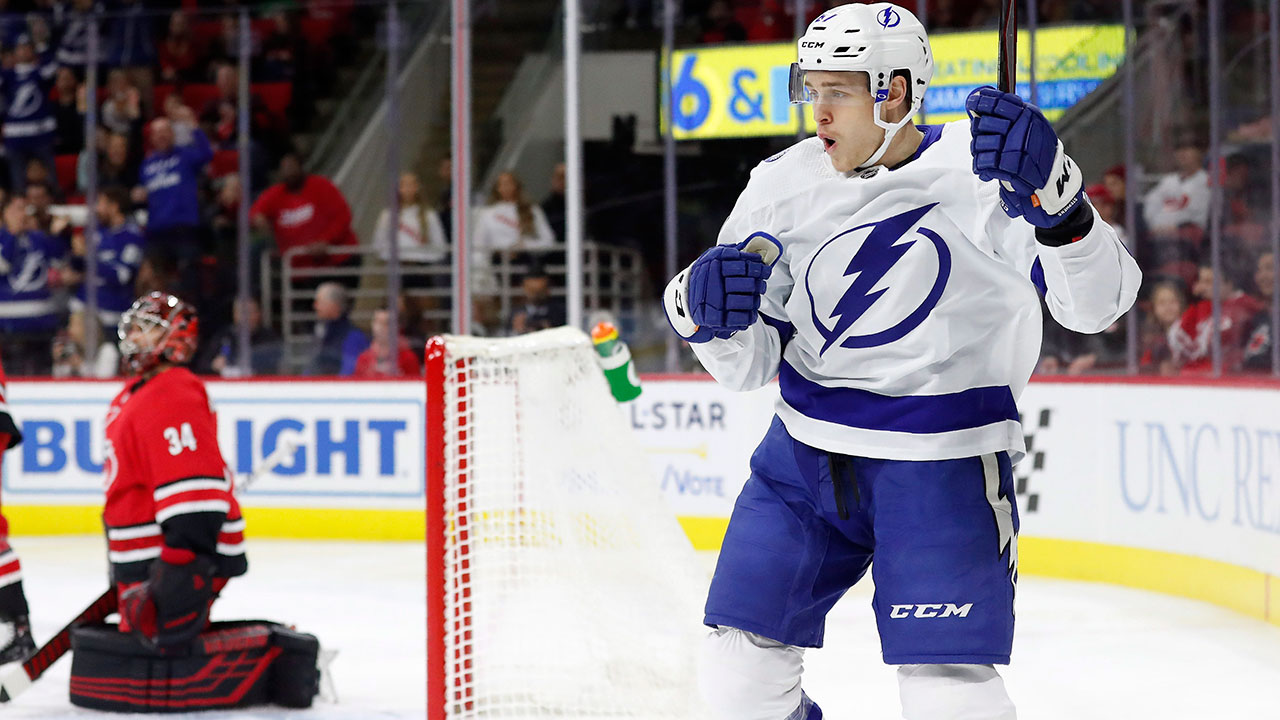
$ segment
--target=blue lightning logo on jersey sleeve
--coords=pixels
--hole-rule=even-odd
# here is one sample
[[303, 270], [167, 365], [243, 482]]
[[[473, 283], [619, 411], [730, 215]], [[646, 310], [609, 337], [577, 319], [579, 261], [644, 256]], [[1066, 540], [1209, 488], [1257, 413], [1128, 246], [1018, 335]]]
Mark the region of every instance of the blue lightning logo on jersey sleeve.
[[889, 287], [875, 288], [885, 275], [915, 243], [915, 238], [901, 243], [904, 236], [925, 214], [935, 207], [936, 203], [908, 211], [875, 224], [872, 230], [848, 264], [843, 276], [856, 275], [855, 279], [837, 303], [831, 315], [836, 321], [830, 330], [817, 323], [825, 341], [820, 353], [825, 353], [827, 349], [844, 335], [851, 325], [864, 315]]

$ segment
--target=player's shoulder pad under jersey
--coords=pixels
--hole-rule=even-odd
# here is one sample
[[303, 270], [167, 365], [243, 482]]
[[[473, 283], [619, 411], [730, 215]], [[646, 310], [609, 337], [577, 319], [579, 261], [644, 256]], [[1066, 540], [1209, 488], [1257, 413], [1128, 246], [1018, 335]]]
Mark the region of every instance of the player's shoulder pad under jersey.
[[801, 175], [807, 169], [811, 169], [815, 162], [823, 159], [824, 153], [821, 140], [815, 136], [797, 142], [789, 147], [762, 160], [751, 172], [752, 177], [765, 176], [777, 177], [782, 176]]
[[176, 415], [204, 416], [210, 413], [210, 403], [204, 384], [197, 376], [185, 367], [173, 367], [152, 378], [136, 390], [129, 401], [132, 411], [143, 416], [159, 419]]
[[191, 392], [202, 396], [206, 394], [204, 384], [191, 370], [184, 366], [176, 366], [169, 369], [153, 378], [150, 382], [158, 388], [164, 388], [165, 392]]
[[763, 160], [751, 171], [749, 179], [739, 198], [738, 210], [746, 208], [757, 210], [780, 202], [792, 197], [813, 183], [838, 175], [826, 160], [821, 141], [816, 136], [801, 141]]

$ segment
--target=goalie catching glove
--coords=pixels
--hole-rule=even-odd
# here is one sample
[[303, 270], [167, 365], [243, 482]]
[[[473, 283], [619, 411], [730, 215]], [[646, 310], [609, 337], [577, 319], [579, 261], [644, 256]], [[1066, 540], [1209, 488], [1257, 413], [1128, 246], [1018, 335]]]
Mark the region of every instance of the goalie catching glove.
[[781, 245], [776, 239], [764, 233], [756, 233], [736, 245], [720, 245], [706, 251], [691, 265], [673, 278], [664, 292], [664, 310], [673, 329], [680, 337], [691, 343], [707, 342], [713, 338], [728, 338], [736, 332], [748, 328], [757, 321], [761, 298], [765, 291], [768, 277], [781, 253]]
[[1076, 211], [1085, 206], [1081, 172], [1072, 159], [1065, 154], [1063, 146], [1052, 126], [1037, 107], [1025, 102], [1015, 94], [1002, 92], [990, 87], [980, 87], [967, 96], [966, 107], [971, 119], [973, 170], [983, 181], [999, 180], [1002, 207], [1010, 217], [1023, 217], [1038, 228], [1054, 228], [1066, 221]]

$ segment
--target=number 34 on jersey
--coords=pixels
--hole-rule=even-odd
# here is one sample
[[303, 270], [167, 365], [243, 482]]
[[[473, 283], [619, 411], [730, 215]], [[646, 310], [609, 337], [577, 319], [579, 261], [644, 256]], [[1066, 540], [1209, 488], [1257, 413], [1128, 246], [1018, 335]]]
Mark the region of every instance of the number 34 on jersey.
[[190, 423], [185, 422], [178, 426], [171, 426], [164, 429], [163, 434], [164, 438], [168, 443], [168, 451], [170, 455], [176, 456], [187, 450], [193, 451], [197, 450], [197, 443], [194, 432]]

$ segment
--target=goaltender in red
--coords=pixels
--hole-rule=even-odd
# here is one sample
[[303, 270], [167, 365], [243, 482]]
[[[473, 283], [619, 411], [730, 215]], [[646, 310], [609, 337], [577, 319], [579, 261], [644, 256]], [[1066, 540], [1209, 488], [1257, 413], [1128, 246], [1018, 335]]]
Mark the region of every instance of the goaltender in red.
[[216, 419], [203, 383], [184, 366], [195, 353], [198, 321], [193, 309], [173, 295], [155, 292], [138, 299], [119, 321], [121, 359], [132, 379], [108, 407], [104, 472], [107, 489], [104, 512], [112, 579], [120, 595], [120, 630], [133, 633], [148, 644], [161, 649], [190, 642], [207, 627], [210, 606], [229, 578], [244, 574], [247, 569], [243, 538], [244, 524], [233, 490], [233, 477], [218, 447]]

